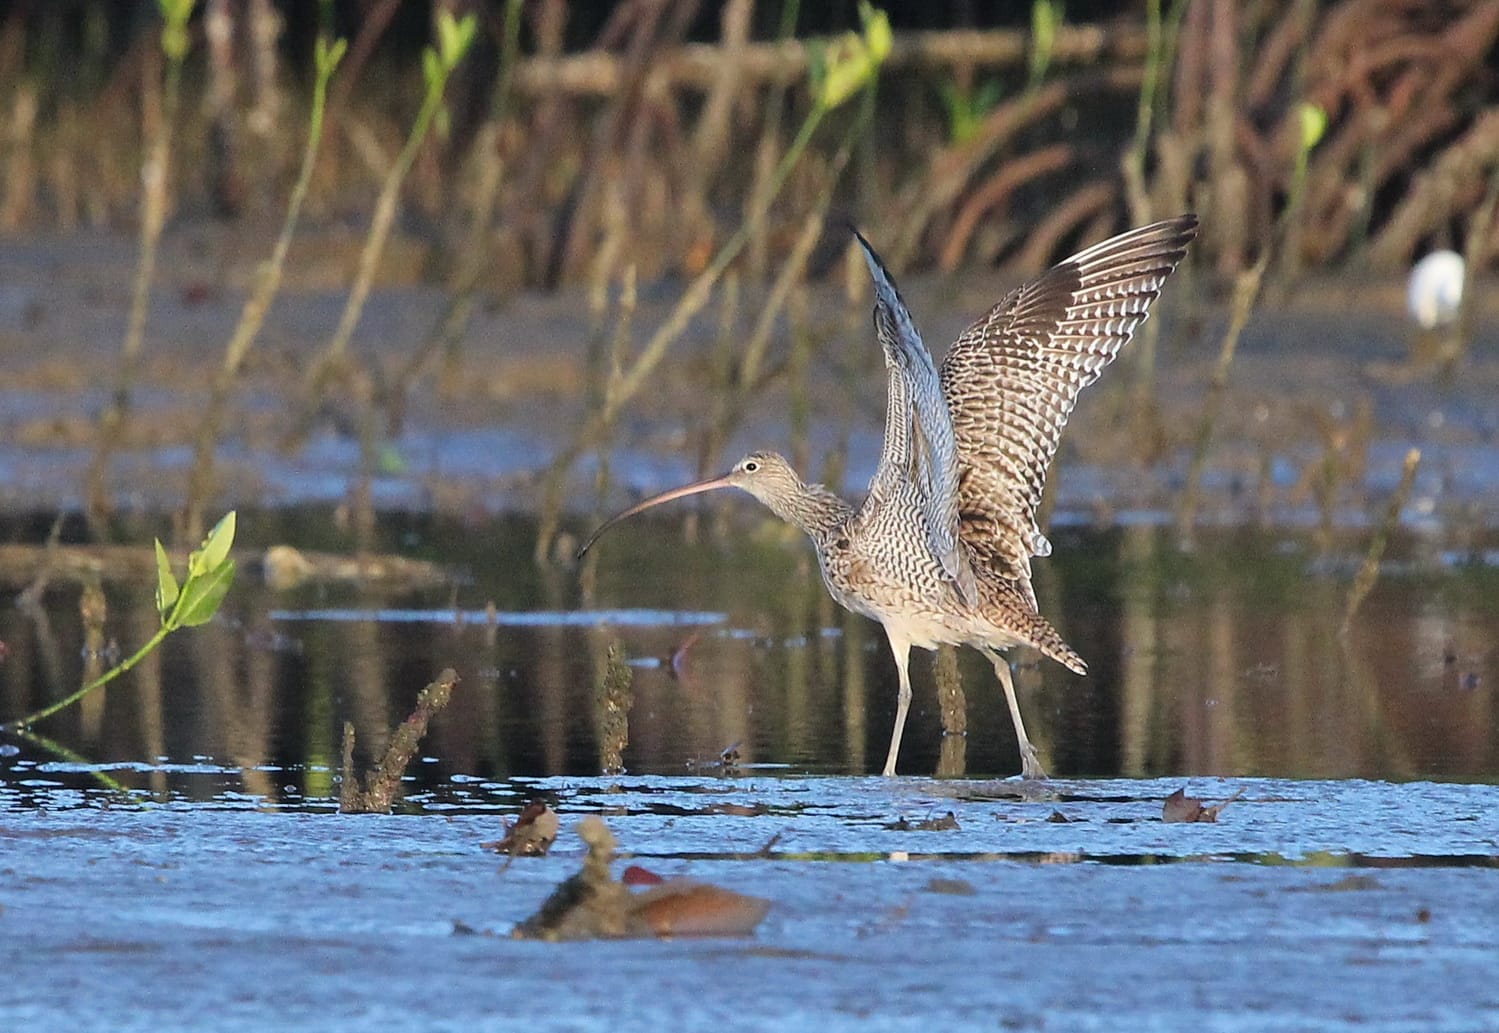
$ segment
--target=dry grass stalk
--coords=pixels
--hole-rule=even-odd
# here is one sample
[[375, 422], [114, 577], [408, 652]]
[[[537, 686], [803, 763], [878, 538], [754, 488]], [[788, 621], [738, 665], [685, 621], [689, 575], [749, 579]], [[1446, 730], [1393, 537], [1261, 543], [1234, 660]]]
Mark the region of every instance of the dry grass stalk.
[[1214, 430], [1220, 412], [1239, 338], [1254, 307], [1268, 262], [1268, 251], [1249, 269], [1239, 275], [1235, 282], [1229, 321], [1221, 346], [1218, 360], [1211, 379], [1202, 417], [1196, 432], [1193, 451], [1177, 519], [1178, 538], [1183, 548], [1191, 547], [1200, 499], [1201, 481]]
[[1419, 449], [1410, 449], [1404, 460], [1401, 479], [1384, 518], [1378, 527], [1348, 593], [1342, 621], [1339, 628], [1339, 637], [1345, 644], [1348, 640], [1353, 621], [1360, 607], [1376, 583], [1381, 560], [1390, 535], [1398, 525], [1400, 516], [1408, 500], [1421, 457]]

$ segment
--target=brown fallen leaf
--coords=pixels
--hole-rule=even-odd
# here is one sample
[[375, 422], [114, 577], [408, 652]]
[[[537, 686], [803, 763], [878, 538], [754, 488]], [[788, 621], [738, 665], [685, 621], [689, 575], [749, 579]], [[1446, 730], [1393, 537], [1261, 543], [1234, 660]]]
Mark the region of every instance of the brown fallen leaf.
[[506, 834], [501, 840], [482, 843], [480, 848], [493, 850], [513, 856], [544, 856], [549, 850], [556, 838], [560, 825], [559, 817], [543, 802], [531, 801], [513, 823], [505, 819]]
[[639, 865], [631, 865], [624, 870], [621, 880], [626, 886], [659, 885], [665, 882], [665, 878]]
[[684, 878], [675, 878], [631, 895], [627, 931], [628, 935], [681, 936], [743, 936], [751, 933], [768, 912], [770, 901]]
[[[515, 927], [512, 937], [554, 941], [602, 938], [749, 935], [768, 912], [770, 901], [683, 878], [665, 879], [637, 865], [626, 870], [624, 881], [615, 881], [608, 870], [615, 851], [615, 838], [601, 819], [589, 815], [578, 824], [578, 833], [590, 850], [581, 870], [558, 886], [536, 913]], [[631, 893], [630, 885], [645, 885], [650, 888]]]
[[1217, 821], [1219, 815], [1228, 804], [1239, 798], [1243, 792], [1242, 788], [1217, 805], [1206, 805], [1199, 799], [1186, 796], [1184, 787], [1169, 795], [1164, 802], [1162, 820], [1167, 823], [1178, 822], [1188, 823], [1195, 822], [1213, 823]]

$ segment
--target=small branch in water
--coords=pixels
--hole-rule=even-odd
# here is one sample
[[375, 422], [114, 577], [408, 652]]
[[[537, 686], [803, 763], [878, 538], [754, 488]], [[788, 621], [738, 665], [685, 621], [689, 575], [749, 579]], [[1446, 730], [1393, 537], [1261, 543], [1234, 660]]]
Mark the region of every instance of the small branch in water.
[[1405, 458], [1401, 480], [1384, 518], [1371, 541], [1363, 562], [1350, 588], [1339, 633], [1340, 640], [1346, 643], [1350, 635], [1352, 622], [1358, 610], [1377, 580], [1380, 562], [1390, 534], [1398, 524], [1400, 515], [1408, 500], [1420, 459], [1420, 450], [1411, 448]]
[[453, 688], [459, 680], [455, 671], [449, 667], [420, 692], [415, 708], [405, 722], [397, 728], [377, 768], [367, 773], [362, 788], [353, 764], [355, 737], [352, 722], [344, 723], [342, 750], [342, 780], [339, 809], [341, 813], [389, 813], [405, 770], [426, 733], [430, 720], [447, 705]]

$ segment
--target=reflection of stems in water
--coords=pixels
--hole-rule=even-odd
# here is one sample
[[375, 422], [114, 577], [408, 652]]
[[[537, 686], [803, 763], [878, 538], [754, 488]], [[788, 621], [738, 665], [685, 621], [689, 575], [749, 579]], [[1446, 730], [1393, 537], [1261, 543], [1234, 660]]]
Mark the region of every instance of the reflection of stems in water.
[[148, 140], [141, 175], [141, 214], [138, 261], [126, 334], [122, 347], [121, 363], [114, 393], [101, 418], [96, 453], [87, 475], [85, 512], [100, 535], [109, 509], [107, 475], [110, 457], [122, 439], [135, 379], [138, 375], [159, 243], [167, 213], [172, 134], [179, 110], [181, 70], [191, 42], [186, 28], [193, 6], [192, 1], [167, 3], [162, 9], [165, 20], [160, 46], [167, 60], [165, 78], [158, 95], [153, 63], [148, 63], [143, 89], [143, 123]]
[[128, 788], [96, 767], [95, 762], [58, 742], [28, 729], [12, 728], [7, 726], [5, 730], [8, 734], [39, 747], [65, 761], [89, 769], [85, 772], [104, 788], [128, 794]]
[[1118, 734], [1121, 773], [1130, 777], [1142, 777], [1155, 761], [1152, 732], [1158, 705], [1159, 661], [1162, 654], [1159, 580], [1159, 536], [1155, 529], [1140, 523], [1131, 523], [1121, 528], [1120, 560], [1123, 573], [1119, 617], [1119, 699]]
[[617, 774], [623, 771], [622, 753], [629, 741], [628, 714], [633, 703], [632, 672], [624, 660], [622, 643], [615, 641], [610, 643], [606, 654], [604, 671], [596, 694], [599, 760], [601, 773], [607, 775]]
[[1407, 502], [1420, 459], [1420, 450], [1411, 448], [1405, 457], [1401, 480], [1384, 518], [1371, 541], [1363, 562], [1350, 588], [1339, 633], [1340, 639], [1346, 642], [1350, 633], [1352, 622], [1360, 606], [1374, 586], [1378, 576], [1380, 561], [1390, 535], [1399, 522], [1400, 515]]
[[70, 695], [38, 711], [0, 726], [8, 730], [21, 731], [27, 726], [45, 719], [64, 709], [133, 668], [164, 640], [175, 627], [161, 626], [140, 649], [118, 665], [97, 678], [90, 681]]
[[212, 385], [210, 397], [198, 425], [187, 495], [183, 533], [185, 541], [197, 541], [203, 534], [203, 508], [213, 485], [214, 452], [230, 390], [279, 290], [285, 262], [310, 184], [322, 135], [328, 83], [344, 51], [344, 40], [331, 43], [321, 37], [317, 42], [315, 79], [308, 130], [298, 176], [291, 193], [281, 228], [270, 258], [257, 270], [253, 290], [245, 305]]
[[966, 774], [967, 705], [959, 668], [957, 651], [954, 646], [945, 644], [940, 646], [933, 655], [933, 669], [943, 734], [936, 774], [940, 777], [960, 777]]
[[346, 721], [343, 729], [342, 770], [343, 774], [339, 809], [341, 813], [388, 813], [405, 771], [427, 731], [430, 720], [447, 705], [459, 676], [449, 667], [441, 672], [436, 680], [420, 691], [415, 708], [403, 724], [396, 729], [377, 769], [368, 772], [362, 788], [353, 764], [355, 737], [353, 724]]
[[1236, 278], [1231, 307], [1230, 321], [1223, 340], [1218, 362], [1210, 382], [1208, 395], [1197, 431], [1177, 523], [1178, 537], [1184, 548], [1190, 545], [1198, 509], [1201, 479], [1215, 426], [1221, 407], [1238, 341], [1255, 303], [1269, 256], [1268, 250], [1254, 265]]
[[841, 615], [842, 643], [842, 700], [845, 770], [851, 774], [866, 774], [866, 739], [868, 700], [867, 661], [865, 648], [866, 619], [845, 610]]
[[[86, 682], [98, 679], [104, 672], [106, 659], [105, 624], [107, 617], [107, 602], [99, 577], [91, 572], [85, 576], [79, 600], [79, 611], [84, 634], [83, 654], [84, 662], [82, 680]], [[101, 697], [88, 697], [80, 708], [80, 724], [83, 736], [90, 739], [96, 737], [103, 715]]]

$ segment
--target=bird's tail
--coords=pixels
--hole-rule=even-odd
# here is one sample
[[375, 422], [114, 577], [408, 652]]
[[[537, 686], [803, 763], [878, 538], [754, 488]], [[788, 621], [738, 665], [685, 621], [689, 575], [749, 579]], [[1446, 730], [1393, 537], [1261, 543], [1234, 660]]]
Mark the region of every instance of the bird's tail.
[[993, 576], [985, 579], [986, 611], [989, 618], [994, 624], [1023, 643], [1031, 646], [1079, 675], [1087, 673], [1087, 663], [1065, 641], [1060, 634], [1037, 610], [1033, 591], [1027, 579], [1012, 579]]
[[1087, 674], [1087, 664], [1077, 652], [1070, 647], [1052, 625], [1038, 614], [1031, 617], [1035, 627], [1025, 629], [1031, 645], [1047, 656], [1079, 675]]

